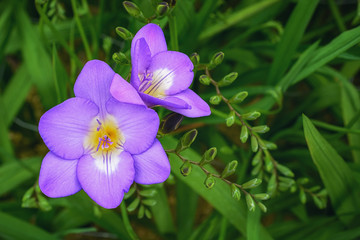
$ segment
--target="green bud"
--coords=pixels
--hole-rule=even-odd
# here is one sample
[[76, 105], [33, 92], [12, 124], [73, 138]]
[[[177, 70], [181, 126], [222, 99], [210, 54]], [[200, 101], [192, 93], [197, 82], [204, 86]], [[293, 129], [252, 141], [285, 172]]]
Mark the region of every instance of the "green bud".
[[312, 197], [315, 204], [319, 209], [323, 209], [325, 206], [323, 202], [317, 197], [314, 195]]
[[238, 187], [234, 184], [231, 184], [231, 193], [232, 197], [238, 201], [240, 200], [241, 196], [241, 192]]
[[129, 198], [135, 193], [136, 189], [135, 187], [131, 187], [129, 191], [128, 192], [124, 194], [124, 199], [128, 199]]
[[242, 117], [246, 120], [255, 120], [261, 116], [261, 114], [259, 112], [255, 111], [251, 112], [250, 112], [242, 115]]
[[252, 169], [251, 174], [251, 175], [255, 175], [259, 174], [262, 167], [262, 164], [258, 164], [257, 166], [256, 164], [256, 167]]
[[290, 192], [293, 193], [295, 193], [297, 189], [297, 185], [292, 185], [290, 188]]
[[122, 39], [127, 40], [132, 40], [133, 38], [133, 34], [125, 28], [121, 27], [118, 27], [114, 30], [116, 30], [116, 32]]
[[258, 194], [254, 194], [253, 196], [255, 196], [253, 197], [259, 200], [268, 200], [270, 197], [270, 195], [266, 193], [262, 193]]
[[278, 163], [277, 162], [276, 167], [283, 175], [284, 175], [288, 177], [294, 177], [294, 173], [287, 167]]
[[214, 105], [218, 105], [221, 101], [221, 97], [219, 95], [215, 95], [211, 97], [209, 101], [210, 101], [210, 103]]
[[249, 211], [255, 211], [255, 202], [251, 196], [252, 195], [248, 194], [246, 196], [246, 200], [247, 206]]
[[[192, 53], [190, 56], [190, 59], [195, 67], [197, 65], [200, 63], [200, 56], [199, 54], [195, 52], [196, 53]], [[208, 85], [210, 84], [206, 84], [204, 85]]]
[[255, 178], [241, 185], [244, 189], [249, 189], [254, 188], [258, 186], [262, 183], [262, 180], [258, 178]]
[[262, 156], [262, 152], [260, 151], [256, 153], [252, 161], [251, 160], [251, 165], [255, 166], [259, 164]]
[[170, 8], [167, 2], [162, 2], [158, 4], [156, 10], [156, 12], [159, 17], [163, 17], [163, 16], [167, 15], [168, 12]]
[[199, 78], [200, 83], [204, 85], [210, 85], [211, 81], [211, 78], [209, 76], [205, 75], [201, 75]]
[[328, 194], [326, 189], [321, 190], [318, 194], [317, 192], [317, 196], [322, 197], [326, 197]]
[[23, 196], [22, 200], [23, 202], [29, 200], [32, 196], [35, 190], [34, 187], [32, 187], [28, 189]]
[[184, 117], [183, 115], [174, 112], [167, 115], [162, 119], [159, 127], [159, 131], [163, 134], [167, 134], [174, 131], [179, 128], [179, 127], [181, 124]]
[[275, 143], [263, 140], [262, 140], [265, 145], [266, 149], [273, 150], [277, 149], [277, 145]]
[[267, 208], [263, 203], [259, 202], [257, 204], [261, 210], [265, 213], [267, 212]]
[[37, 208], [38, 206], [38, 204], [35, 198], [36, 197], [32, 197], [28, 199], [22, 201], [21, 207], [24, 208]]
[[142, 203], [147, 206], [150, 206], [151, 207], [156, 205], [157, 201], [153, 199], [144, 199], [146, 200], [142, 200]]
[[299, 192], [300, 203], [301, 202], [303, 204], [305, 204], [307, 200], [306, 194], [302, 188], [301, 188]]
[[211, 189], [215, 184], [215, 178], [211, 175], [213, 174], [208, 174], [204, 182], [204, 186], [205, 184], [206, 188]]
[[251, 137], [251, 148], [253, 152], [257, 152], [258, 150], [258, 143], [257, 139], [253, 134]]
[[235, 116], [235, 112], [234, 111], [230, 111], [229, 115], [226, 119], [226, 124], [229, 128], [230, 127], [235, 123], [235, 118], [236, 120]]
[[137, 18], [144, 19], [145, 19], [145, 18], [142, 12], [136, 4], [132, 2], [128, 1], [124, 1], [123, 4], [123, 5], [125, 9], [129, 14], [130, 15]]
[[132, 201], [130, 205], [127, 207], [127, 211], [130, 212], [134, 211], [139, 205], [140, 201], [140, 198], [135, 198], [134, 201]]
[[141, 205], [138, 211], [138, 216], [137, 214], [138, 219], [142, 219], [144, 217], [145, 209], [144, 205]]
[[271, 172], [272, 171], [274, 166], [272, 161], [271, 158], [272, 158], [268, 152], [266, 150], [265, 155], [265, 159], [264, 157], [265, 165], [265, 170], [269, 172]]
[[183, 135], [179, 141], [175, 150], [178, 153], [190, 147], [192, 143], [193, 143], [197, 136], [198, 132], [196, 129], [192, 129]]
[[309, 181], [309, 179], [304, 177], [303, 177], [298, 179], [297, 178], [297, 182], [302, 185], [304, 185], [308, 183]]
[[238, 76], [238, 73], [237, 72], [233, 72], [231, 73], [230, 73], [224, 77], [223, 78], [223, 79], [218, 82], [218, 86], [221, 87], [230, 85], [235, 81]]
[[208, 67], [209, 70], [210, 68], [210, 70], [214, 68], [220, 64], [221, 64], [224, 58], [224, 54], [223, 52], [219, 52], [215, 54], [214, 54], [212, 58]]
[[129, 64], [130, 62], [129, 60], [124, 53], [120, 52], [115, 52], [117, 53], [114, 53], [112, 57], [114, 61], [118, 64], [123, 65]]
[[215, 147], [213, 147], [209, 149], [204, 153], [200, 162], [200, 166], [205, 165], [203, 164], [207, 164], [214, 160], [215, 157], [217, 153], [217, 148]]
[[139, 192], [140, 195], [144, 197], [154, 197], [156, 195], [157, 191], [154, 189], [145, 189], [147, 190], [143, 190]]
[[238, 165], [238, 162], [235, 160], [232, 161], [226, 165], [226, 166], [221, 175], [222, 178], [225, 178], [235, 173], [237, 165]]
[[243, 102], [246, 97], [248, 96], [248, 92], [244, 91], [240, 92], [235, 95], [229, 100], [231, 103], [235, 103], [237, 104]]
[[315, 192], [321, 189], [322, 188], [318, 185], [314, 186], [309, 189], [309, 191], [314, 192]]
[[49, 211], [53, 208], [52, 207], [49, 203], [47, 199], [47, 197], [46, 199], [43, 195], [39, 194], [40, 195], [37, 195], [38, 204], [40, 209], [44, 211]]
[[243, 125], [241, 129], [240, 138], [241, 142], [244, 143], [247, 141], [249, 135], [248, 134], [248, 130], [247, 126]]
[[149, 219], [153, 218], [152, 217], [152, 214], [149, 209], [145, 209], [145, 216]]
[[268, 183], [267, 190], [267, 191], [271, 197], [274, 194], [277, 186], [276, 179], [276, 175], [274, 174], [272, 174]]
[[183, 176], [187, 176], [191, 173], [192, 169], [192, 165], [191, 164], [187, 159], [180, 168], [180, 171]]
[[265, 133], [269, 131], [271, 129], [267, 126], [265, 125], [262, 125], [258, 126], [252, 127], [252, 131], [258, 133]]

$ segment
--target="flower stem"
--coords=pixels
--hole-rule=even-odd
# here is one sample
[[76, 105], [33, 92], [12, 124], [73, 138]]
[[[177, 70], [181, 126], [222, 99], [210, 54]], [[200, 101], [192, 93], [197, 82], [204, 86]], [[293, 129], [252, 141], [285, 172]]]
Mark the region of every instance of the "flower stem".
[[136, 240], [140, 239], [139, 238], [134, 231], [131, 225], [128, 217], [127, 212], [126, 206], [124, 201], [123, 201], [120, 206], [121, 210], [121, 213], [124, 224], [127, 231], [131, 238], [131, 239]]
[[79, 15], [77, 9], [75, 0], [71, 0], [72, 7], [75, 19], [76, 22], [79, 30], [79, 32], [83, 42], [86, 54], [88, 60], [90, 60], [92, 59], [92, 55], [90, 49], [88, 41], [86, 37], [85, 32], [83, 28], [83, 26], [79, 17]]
[[172, 12], [168, 17], [169, 21], [170, 36], [171, 44], [171, 48], [173, 51], [177, 51], [179, 50], [178, 41], [177, 26], [176, 21], [176, 17], [175, 17]]

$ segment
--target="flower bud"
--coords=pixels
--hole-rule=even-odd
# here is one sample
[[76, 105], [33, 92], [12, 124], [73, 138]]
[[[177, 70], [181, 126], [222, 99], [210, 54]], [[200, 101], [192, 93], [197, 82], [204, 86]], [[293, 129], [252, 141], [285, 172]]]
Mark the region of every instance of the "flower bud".
[[238, 165], [238, 162], [235, 160], [232, 161], [226, 165], [226, 166], [221, 175], [222, 178], [225, 178], [235, 173], [237, 165]]
[[238, 76], [238, 73], [237, 72], [234, 72], [230, 73], [224, 77], [223, 78], [223, 79], [218, 82], [218, 86], [220, 87], [227, 86], [231, 84], [235, 81]]
[[259, 202], [257, 204], [261, 210], [265, 213], [267, 212], [267, 208], [263, 203]]
[[112, 57], [114, 61], [118, 64], [123, 65], [129, 64], [130, 62], [129, 60], [124, 53], [120, 52], [115, 52]]
[[252, 127], [252, 131], [258, 133], [265, 133], [269, 131], [271, 129], [266, 125], [262, 125], [258, 126]]
[[230, 111], [229, 115], [226, 119], [226, 124], [229, 128], [230, 127], [235, 123], [235, 118], [236, 120], [235, 116], [235, 112], [234, 111]]
[[241, 142], [244, 143], [247, 141], [248, 137], [248, 129], [244, 124], [241, 129], [240, 138]]
[[238, 201], [239, 201], [241, 197], [241, 193], [239, 189], [235, 184], [231, 184], [231, 193], [232, 197]]
[[201, 75], [199, 78], [200, 83], [204, 85], [210, 85], [211, 81], [211, 78], [209, 76], [205, 75]]
[[204, 182], [204, 186], [205, 184], [206, 188], [211, 189], [215, 184], [215, 178], [211, 175], [213, 174], [208, 174]]
[[[192, 53], [190, 56], [190, 59], [192, 62], [194, 66], [195, 66], [200, 63], [200, 56], [199, 54], [195, 52], [196, 53]], [[207, 83], [206, 85], [208, 85]]]
[[178, 143], [178, 144], [175, 150], [178, 153], [190, 147], [191, 144], [193, 143], [197, 136], [198, 132], [196, 129], [193, 129], [184, 134]]
[[191, 173], [192, 167], [191, 163], [187, 160], [186, 160], [180, 168], [180, 171], [183, 176], [187, 176]]
[[229, 101], [232, 103], [236, 103], [236, 104], [240, 103], [248, 96], [248, 92], [244, 91], [243, 91], [241, 92], [240, 92], [233, 96]]
[[247, 206], [249, 211], [255, 211], [255, 203], [253, 199], [250, 194], [247, 194], [246, 196], [246, 200]]
[[215, 157], [217, 153], [217, 148], [215, 147], [211, 147], [213, 148], [208, 149], [203, 155], [201, 160], [200, 163], [201, 166], [205, 164], [207, 164], [214, 160]]
[[252, 195], [255, 196], [253, 197], [259, 200], [268, 200], [270, 197], [270, 195], [266, 193], [258, 193], [260, 194], [256, 194]]
[[306, 194], [302, 188], [301, 188], [299, 192], [300, 203], [301, 202], [303, 204], [305, 204], [307, 200]]
[[114, 30], [116, 30], [116, 32], [119, 36], [125, 40], [132, 40], [133, 38], [133, 34], [125, 28], [122, 27], [118, 27]]
[[253, 135], [251, 137], [251, 148], [253, 152], [257, 152], [258, 150], [258, 142], [257, 138]]
[[210, 103], [214, 105], [218, 105], [221, 101], [221, 97], [219, 95], [215, 95], [211, 97], [209, 101], [210, 101]]
[[255, 178], [243, 184], [242, 185], [243, 188], [245, 189], [249, 189], [254, 188], [258, 186], [262, 183], [262, 180], [258, 178]]
[[263, 140], [262, 140], [266, 148], [266, 149], [273, 150], [277, 149], [277, 145], [275, 143]]
[[223, 52], [219, 52], [215, 54], [214, 54], [209, 64], [208, 69], [210, 69], [210, 70], [214, 68], [220, 64], [221, 64], [224, 58], [224, 54]]
[[260, 117], [261, 115], [261, 113], [256, 111], [253, 111], [242, 115], [242, 117], [246, 120], [254, 120]]
[[174, 112], [169, 114], [162, 119], [160, 124], [159, 129], [162, 134], [167, 134], [177, 129], [180, 125], [183, 119], [183, 115]]
[[135, 200], [131, 202], [129, 206], [127, 207], [127, 211], [130, 212], [134, 211], [139, 205], [140, 203], [140, 198], [136, 197], [138, 198], [135, 198]]
[[169, 9], [169, 4], [166, 2], [162, 2], [158, 4], [156, 8], [156, 12], [159, 17], [163, 17], [163, 16], [167, 15], [168, 12], [170, 8]]
[[276, 167], [283, 175], [284, 175], [288, 177], [294, 177], [294, 173], [287, 167], [278, 163], [277, 162]]
[[262, 156], [262, 152], [260, 150], [254, 157], [252, 160], [252, 166], [255, 166], [259, 164]]
[[129, 14], [134, 17], [144, 19], [144, 15], [143, 14], [139, 8], [135, 3], [128, 1], [124, 1], [123, 4], [124, 7]]

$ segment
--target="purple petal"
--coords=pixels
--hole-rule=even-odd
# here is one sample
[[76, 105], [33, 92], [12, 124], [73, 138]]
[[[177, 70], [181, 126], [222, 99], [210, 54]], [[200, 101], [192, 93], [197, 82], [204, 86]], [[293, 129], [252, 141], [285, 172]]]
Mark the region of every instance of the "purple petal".
[[121, 103], [115, 100], [110, 100], [107, 104], [108, 113], [115, 117], [119, 127], [119, 129], [124, 136], [125, 140], [123, 146], [125, 150], [132, 154], [138, 154], [148, 149], [152, 144], [156, 136], [158, 130], [159, 124], [159, 117], [155, 111], [144, 106], [124, 103]]
[[92, 102], [86, 99], [80, 98], [71, 98], [54, 107], [45, 113], [41, 118], [39, 124], [39, 132], [47, 147], [55, 154], [62, 158], [69, 159], [79, 159], [84, 153], [84, 148], [83, 146], [85, 138], [89, 131], [90, 124], [94, 117], [98, 114], [99, 110], [97, 106]]
[[145, 105], [138, 93], [133, 86], [123, 79], [120, 75], [116, 74], [115, 75], [111, 85], [110, 90], [111, 93], [114, 98], [121, 102], [130, 103], [132, 104]]
[[167, 47], [165, 38], [162, 30], [158, 25], [151, 23], [149, 23], [143, 27], [137, 32], [132, 41], [131, 48], [131, 56], [135, 55], [134, 54], [134, 50], [135, 44], [136, 43], [138, 39], [144, 38], [151, 51], [151, 56], [153, 56], [158, 53], [160, 52], [167, 51]]
[[186, 90], [182, 92], [171, 96], [171, 97], [165, 99], [163, 100], [172, 102], [174, 98], [180, 99], [184, 101], [192, 107], [189, 109], [181, 109], [170, 107], [167, 108], [170, 110], [179, 113], [187, 117], [195, 118], [196, 117], [209, 116], [211, 113], [209, 105], [193, 91], [189, 89]]
[[39, 186], [41, 190], [46, 196], [54, 198], [61, 197], [72, 195], [81, 190], [80, 184], [77, 178], [76, 171], [78, 160], [65, 160], [60, 158], [51, 152], [49, 152], [43, 159], [40, 171], [39, 180]]
[[164, 182], [168, 177], [170, 173], [170, 164], [167, 156], [160, 142], [156, 139], [151, 147], [146, 151], [142, 153], [137, 155], [133, 155], [134, 160], [135, 172], [135, 182], [142, 184], [154, 184]]
[[110, 90], [110, 86], [115, 74], [115, 72], [105, 62], [98, 60], [92, 60], [86, 63], [79, 75], [74, 86], [74, 92], [76, 97], [80, 97], [88, 99], [94, 102], [100, 109], [100, 115], [104, 114], [105, 106], [107, 100], [111, 97]]
[[153, 75], [152, 80], [152, 86], [147, 89], [146, 93], [153, 96], [164, 95], [172, 95], [180, 92], [186, 89], [191, 85], [194, 75], [193, 71], [194, 66], [188, 56], [182, 53], [173, 51], [168, 51], [166, 52], [162, 52], [157, 54], [152, 58], [151, 63], [149, 70]]
[[171, 102], [151, 96], [141, 92], [139, 92], [139, 94], [142, 99], [146, 104], [149, 107], [158, 106], [162, 106], [166, 108], [170, 107], [175, 108], [184, 109], [191, 108], [191, 106], [189, 105], [184, 101], [178, 98], [174, 98], [170, 97], [166, 98], [172, 100]]
[[77, 176], [83, 189], [96, 203], [105, 208], [115, 208], [120, 205], [123, 198], [124, 192], [128, 191], [134, 179], [134, 166], [133, 159], [130, 154], [125, 151], [118, 155], [112, 154], [100, 156], [94, 158], [90, 155], [85, 155], [79, 160], [77, 168]]
[[151, 55], [149, 47], [146, 42], [144, 38], [140, 38], [134, 45], [134, 48], [132, 48], [132, 52], [131, 56], [132, 64], [131, 79], [130, 83], [137, 89], [139, 89], [140, 83], [139, 74], [143, 74], [150, 65], [151, 61]]

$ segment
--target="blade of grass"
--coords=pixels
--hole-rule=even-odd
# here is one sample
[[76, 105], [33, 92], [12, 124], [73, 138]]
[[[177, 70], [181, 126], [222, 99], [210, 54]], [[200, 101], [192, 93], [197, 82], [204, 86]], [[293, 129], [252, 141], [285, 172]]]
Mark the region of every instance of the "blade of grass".
[[244, 9], [242, 9], [236, 12], [227, 17], [226, 21], [219, 21], [219, 23], [213, 25], [208, 27], [201, 33], [199, 37], [199, 41], [202, 41], [212, 37], [213, 36], [229, 28], [234, 25], [251, 17], [254, 15], [258, 14], [269, 7], [270, 7], [274, 4], [280, 1], [281, 0], [266, 0], [259, 2], [248, 7]]
[[351, 224], [358, 209], [360, 202], [360, 197], [356, 192], [356, 186], [354, 186], [355, 181], [350, 168], [342, 158], [336, 151], [320, 134], [311, 122], [312, 121], [303, 114], [303, 123], [305, 138], [312, 158], [320, 174], [322, 180], [330, 197], [332, 205], [340, 220], [346, 224]]
[[282, 37], [280, 42], [276, 49], [276, 52], [274, 57], [274, 61], [271, 67], [269, 75], [267, 82], [272, 85], [275, 85], [281, 78], [289, 66], [291, 61], [300, 42], [304, 34], [306, 28], [309, 23], [312, 16], [318, 4], [319, 0], [303, 0], [298, 2], [287, 23]]

